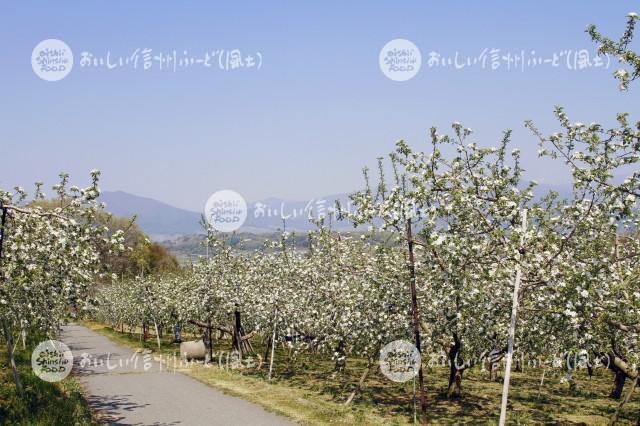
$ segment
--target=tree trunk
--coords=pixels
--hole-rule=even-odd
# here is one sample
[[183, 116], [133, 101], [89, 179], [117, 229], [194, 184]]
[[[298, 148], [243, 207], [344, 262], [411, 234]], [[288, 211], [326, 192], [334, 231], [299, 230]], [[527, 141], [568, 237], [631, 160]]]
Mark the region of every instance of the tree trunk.
[[498, 362], [494, 362], [490, 360], [489, 362], [490, 374], [490, 381], [496, 381], [498, 378], [499, 363]]
[[212, 360], [213, 354], [213, 348], [212, 335], [213, 333], [211, 321], [209, 318], [207, 322], [207, 327], [205, 327], [203, 335], [203, 342], [205, 346], [206, 351], [205, 364], [208, 364]]
[[182, 335], [182, 326], [179, 322], [175, 324], [174, 329], [174, 342], [177, 343], [181, 343], [182, 341], [181, 337]]
[[7, 319], [2, 319], [3, 330], [7, 345], [7, 350], [10, 363], [16, 387], [17, 394], [21, 397], [23, 397], [24, 393], [18, 370], [16, 365], [15, 360], [13, 349], [12, 335], [9, 329]]
[[609, 425], [614, 425], [617, 421], [622, 411], [622, 409], [626, 403], [628, 403], [638, 383], [639, 376], [636, 376], [624, 399], [619, 405], [611, 419]]
[[461, 343], [456, 333], [453, 334], [454, 344], [450, 347], [449, 354], [450, 373], [448, 383], [448, 389], [447, 394], [448, 398], [457, 398], [461, 396], [461, 385], [463, 369], [459, 369], [457, 365], [462, 365], [463, 363], [459, 356], [461, 348]]
[[615, 373], [613, 386], [610, 394], [610, 398], [616, 399], [620, 399], [622, 395], [626, 377], [624, 373], [620, 371], [616, 371]]
[[265, 362], [269, 359], [271, 351], [272, 342], [273, 340], [271, 336], [268, 336], [265, 349], [263, 358], [265, 361]]
[[486, 368], [489, 374], [488, 380], [491, 381], [493, 381], [494, 380], [493, 375], [493, 364], [490, 359], [483, 362], [483, 368]]
[[22, 324], [21, 335], [22, 345], [22, 349], [25, 350], [26, 350], [26, 338], [27, 334], [26, 327], [23, 322]]
[[237, 351], [241, 354], [241, 330], [240, 332], [241, 326], [241, 315], [236, 306], [234, 313], [234, 329], [232, 337], [232, 349]]
[[344, 340], [341, 340], [338, 345], [335, 349], [335, 351], [338, 355], [335, 361], [334, 368], [334, 373], [339, 373], [339, 374], [343, 373], [346, 365], [346, 355], [344, 350], [345, 342]]
[[629, 366], [627, 365], [628, 359], [620, 352], [618, 347], [615, 332], [611, 337], [611, 351], [605, 355], [608, 367], [614, 374], [614, 381], [611, 393], [609, 398], [618, 399], [622, 396], [625, 381], [627, 377], [635, 379], [636, 378], [631, 376]]
[[[412, 222], [410, 218], [406, 222], [406, 236], [408, 247], [408, 263], [412, 309], [412, 313], [414, 333], [414, 342], [419, 352], [422, 353], [421, 345], [419, 313], [417, 299], [415, 262], [414, 255], [414, 244], [412, 232]], [[425, 395], [423, 369], [421, 364], [418, 373], [418, 375], [421, 411], [423, 415], [423, 421], [426, 422], [426, 414], [427, 408]]]
[[238, 308], [237, 304], [234, 313], [234, 326], [232, 338], [232, 349], [237, 350], [241, 360], [243, 355], [253, 352], [252, 346], [249, 340], [245, 339], [244, 340], [245, 334], [241, 321], [241, 313]]
[[465, 370], [459, 370], [453, 365], [450, 369], [449, 381], [448, 390], [447, 394], [449, 398], [459, 398], [461, 395], [461, 384], [463, 372]]
[[519, 373], [523, 372], [522, 363], [521, 359], [520, 358], [516, 358], [516, 362], [514, 370], [515, 372], [519, 372]]

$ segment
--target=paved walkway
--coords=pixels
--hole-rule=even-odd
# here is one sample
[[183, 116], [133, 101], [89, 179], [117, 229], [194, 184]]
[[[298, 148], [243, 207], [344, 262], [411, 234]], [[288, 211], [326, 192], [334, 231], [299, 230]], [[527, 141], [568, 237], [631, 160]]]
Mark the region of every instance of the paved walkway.
[[[85, 389], [85, 395], [91, 407], [100, 412], [108, 424], [117, 425], [285, 425], [291, 424], [288, 420], [268, 412], [256, 405], [238, 398], [226, 395], [219, 391], [182, 374], [162, 370], [157, 362], [152, 361], [145, 371], [142, 355], [138, 354], [136, 363], [133, 351], [116, 344], [107, 338], [85, 327], [77, 325], [64, 326], [60, 339], [68, 345], [74, 354], [74, 371]], [[82, 354], [88, 354], [91, 361], [90, 365], [82, 364]]]

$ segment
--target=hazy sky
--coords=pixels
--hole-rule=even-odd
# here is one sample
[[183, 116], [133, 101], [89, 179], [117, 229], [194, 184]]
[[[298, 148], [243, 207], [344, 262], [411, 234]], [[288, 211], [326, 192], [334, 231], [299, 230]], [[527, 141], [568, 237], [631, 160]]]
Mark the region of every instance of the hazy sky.
[[[361, 168], [392, 149], [395, 141], [402, 138], [417, 146], [425, 143], [430, 126], [446, 128], [455, 120], [475, 130], [475, 140], [484, 145], [497, 144], [503, 129], [514, 128], [515, 145], [522, 150], [530, 177], [556, 184], [565, 179], [558, 165], [536, 159], [537, 141], [521, 126], [525, 119], [534, 119], [547, 134], [557, 129], [552, 113], [554, 104], [564, 105], [572, 121], [611, 123], [617, 111], [628, 111], [638, 120], [640, 88], [621, 94], [611, 74], [616, 66], [569, 71], [563, 58], [557, 68], [546, 64], [508, 72], [505, 60], [497, 71], [475, 67], [428, 67], [429, 51], [453, 58], [478, 57], [484, 49], [500, 49], [500, 56], [534, 52], [544, 59], [568, 50], [596, 49], [584, 32], [588, 23], [596, 23], [605, 34], [620, 36], [628, 12], [640, 9], [639, 1], [534, 1], [360, 2], [227, 2], [228, 6], [214, 6], [208, 2], [4, 2], [0, 16], [0, 86], [4, 100], [0, 104], [0, 186], [5, 189], [43, 179], [50, 187], [59, 171], [68, 171], [79, 184], [86, 184], [89, 170], [97, 168], [103, 171], [102, 189], [124, 191], [155, 198], [180, 207], [199, 211], [209, 195], [219, 189], [234, 189], [250, 200], [271, 196], [301, 199], [358, 189], [362, 185]], [[188, 51], [188, 56], [203, 57], [206, 52], [239, 49], [245, 54], [262, 55], [261, 68], [230, 70], [200, 66], [174, 71], [79, 66], [82, 51], [101, 57], [128, 57], [144, 47], [156, 54]], [[378, 54], [387, 41], [398, 38], [410, 39], [422, 52], [423, 65], [415, 79], [397, 83], [383, 76], [378, 64]], [[55, 82], [41, 81], [31, 69], [31, 51], [40, 41], [51, 38], [64, 40], [75, 54], [74, 68], [65, 79]]]

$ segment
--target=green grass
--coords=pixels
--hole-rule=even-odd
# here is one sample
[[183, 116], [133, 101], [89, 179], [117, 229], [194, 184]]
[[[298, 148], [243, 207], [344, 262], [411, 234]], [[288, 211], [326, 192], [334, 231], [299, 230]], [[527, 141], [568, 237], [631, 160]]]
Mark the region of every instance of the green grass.
[[[288, 351], [280, 346], [276, 352], [274, 380], [267, 382], [268, 365], [263, 365], [262, 369], [227, 370], [216, 367], [207, 368], [197, 365], [179, 370], [205, 383], [263, 406], [269, 410], [289, 417], [302, 424], [407, 424], [412, 422], [412, 383], [403, 384], [392, 383], [375, 370], [367, 380], [364, 390], [351, 407], [345, 407], [343, 403], [366, 366], [361, 359], [349, 359], [344, 375], [332, 375], [333, 361], [319, 356], [302, 354], [293, 362], [288, 361]], [[609, 371], [599, 369], [591, 380], [583, 370], [574, 375], [577, 385], [575, 391], [559, 381], [563, 374], [558, 370], [549, 370], [546, 375], [545, 384], [539, 392], [541, 370], [532, 368], [512, 374], [509, 403], [509, 425], [544, 424], [583, 425], [605, 425], [620, 402], [608, 398], [613, 379]], [[447, 368], [435, 368], [431, 371], [425, 369], [429, 424], [497, 424], [502, 387], [502, 381], [489, 381], [487, 372], [476, 369], [466, 372], [462, 384], [463, 396], [456, 400], [446, 399]], [[165, 340], [161, 351], [157, 351], [155, 336], [141, 346], [138, 336], [119, 332], [92, 322], [88, 325], [118, 342], [133, 348], [144, 347], [171, 359], [179, 348]], [[640, 412], [640, 402], [635, 396], [625, 408], [618, 424], [635, 424]], [[230, 341], [222, 340], [214, 344], [214, 350], [229, 350]], [[254, 338], [256, 353], [264, 353], [264, 347]]]
[[36, 376], [31, 369], [31, 350], [41, 340], [33, 336], [27, 343], [27, 347], [23, 350], [20, 343], [16, 348], [16, 361], [24, 389], [24, 397], [20, 397], [17, 393], [6, 350], [6, 343], [2, 339], [0, 350], [0, 424], [25, 425], [96, 425], [89, 408], [82, 395], [80, 386], [76, 379], [70, 376], [60, 382], [54, 383], [45, 382]]

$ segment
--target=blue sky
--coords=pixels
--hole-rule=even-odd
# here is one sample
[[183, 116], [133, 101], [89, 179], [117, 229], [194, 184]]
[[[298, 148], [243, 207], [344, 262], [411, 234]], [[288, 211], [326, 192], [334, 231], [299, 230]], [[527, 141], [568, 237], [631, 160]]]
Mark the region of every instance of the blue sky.
[[[475, 57], [485, 48], [499, 48], [502, 54], [534, 51], [544, 58], [567, 49], [596, 51], [584, 31], [588, 23], [596, 23], [605, 34], [620, 35], [628, 12], [640, 9], [639, 1], [542, 1], [446, 2], [229, 2], [215, 6], [209, 2], [4, 2], [0, 19], [0, 37], [3, 41], [0, 87], [5, 101], [0, 104], [0, 187], [9, 188], [41, 179], [51, 185], [61, 170], [71, 173], [74, 181], [84, 184], [91, 168], [103, 170], [102, 189], [124, 191], [155, 198], [186, 209], [200, 210], [209, 195], [219, 189], [232, 188], [251, 200], [274, 196], [298, 200], [357, 189], [362, 185], [361, 167], [375, 165], [375, 158], [392, 150], [395, 140], [405, 139], [417, 148], [425, 143], [431, 125], [446, 129], [455, 120], [475, 130], [474, 140], [483, 145], [497, 144], [504, 129], [514, 129], [514, 145], [522, 150], [529, 176], [546, 183], [561, 184], [565, 178], [561, 166], [537, 159], [537, 142], [522, 126], [524, 119], [533, 119], [548, 134], [557, 129], [552, 113], [554, 105], [564, 105], [572, 121], [611, 123], [617, 112], [628, 111], [637, 119], [640, 91], [619, 92], [611, 75], [616, 66], [578, 70], [540, 66], [518, 71], [427, 67], [428, 52]], [[99, 56], [129, 56], [139, 47], [165, 52], [186, 50], [196, 57], [208, 51], [237, 49], [263, 55], [262, 68], [226, 71], [201, 67], [171, 71], [93, 68], [79, 67], [80, 52], [87, 51]], [[424, 65], [416, 77], [406, 82], [393, 82], [382, 75], [377, 58], [384, 43], [396, 38], [410, 39], [421, 51]], [[75, 53], [75, 67], [65, 79], [55, 82], [42, 81], [33, 73], [30, 60], [33, 47], [49, 37], [65, 41]]]

